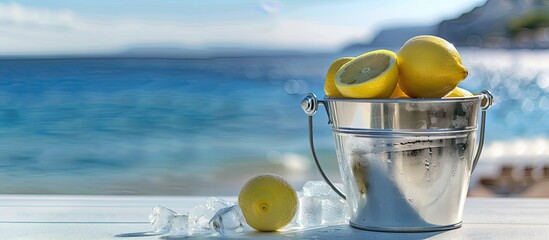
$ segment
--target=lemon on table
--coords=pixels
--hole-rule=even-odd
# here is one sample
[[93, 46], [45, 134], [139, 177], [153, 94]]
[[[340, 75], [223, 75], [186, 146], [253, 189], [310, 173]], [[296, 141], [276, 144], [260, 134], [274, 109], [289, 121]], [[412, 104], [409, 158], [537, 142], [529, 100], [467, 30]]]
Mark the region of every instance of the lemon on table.
[[287, 225], [293, 218], [297, 210], [298, 201], [296, 192], [287, 181], [278, 175], [270, 174], [262, 174], [251, 179], [244, 185], [240, 192], [238, 199], [239, 205], [248, 224], [255, 229], [261, 231], [275, 231]]
[[398, 84], [397, 85], [394, 90], [390, 97], [391, 98], [411, 98], [405, 94], [407, 93], [404, 93]]
[[440, 98], [448, 94], [457, 86], [459, 82], [466, 78], [468, 74], [468, 70], [463, 65], [459, 53], [453, 45], [442, 38], [426, 35], [410, 38], [403, 46], [398, 53], [399, 85], [408, 96], [416, 98]]
[[352, 60], [354, 58], [350, 57], [344, 57], [336, 60], [331, 64], [326, 75], [325, 83], [324, 86], [324, 90], [326, 94], [326, 96], [333, 97], [343, 97], [343, 96], [336, 87], [335, 82], [335, 78], [338, 71], [344, 64]]
[[343, 65], [339, 70], [336, 75], [335, 83], [337, 88], [344, 97], [353, 98], [388, 98], [393, 91], [397, 83], [398, 74], [397, 57], [394, 52], [387, 50], [376, 50], [361, 55]]
[[450, 93], [445, 96], [445, 98], [460, 97], [464, 97], [475, 96], [471, 92], [462, 88], [457, 87], [450, 92]]

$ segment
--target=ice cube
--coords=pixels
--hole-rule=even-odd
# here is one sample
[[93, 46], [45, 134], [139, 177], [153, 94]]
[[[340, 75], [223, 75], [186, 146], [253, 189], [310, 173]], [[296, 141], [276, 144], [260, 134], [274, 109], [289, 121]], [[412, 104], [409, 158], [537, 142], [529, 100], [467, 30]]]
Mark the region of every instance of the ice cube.
[[193, 233], [208, 232], [209, 230], [209, 221], [213, 216], [215, 213], [214, 211], [206, 207], [206, 205], [199, 205], [195, 207], [189, 212], [189, 214], [188, 223], [190, 232]]
[[223, 236], [230, 235], [242, 232], [246, 229], [249, 228], [246, 222], [242, 212], [238, 205], [234, 205], [232, 206], [223, 208], [218, 211], [210, 221], [210, 228], [214, 230]]
[[206, 207], [212, 210], [217, 211], [223, 208], [234, 205], [236, 205], [230, 202], [229, 202], [217, 197], [209, 197], [206, 201]]
[[215, 197], [211, 197], [207, 199], [206, 204], [195, 206], [189, 213], [189, 231], [191, 234], [196, 233], [202, 233], [211, 231], [209, 223], [212, 218], [218, 210], [222, 208], [227, 207], [231, 205], [231, 203], [227, 202], [222, 199]]
[[149, 220], [152, 227], [155, 232], [160, 233], [168, 233], [172, 227], [172, 223], [174, 218], [177, 213], [174, 211], [165, 207], [161, 206], [155, 206], [149, 216]]
[[347, 223], [349, 216], [346, 201], [339, 197], [327, 197], [322, 199], [322, 224], [326, 225], [339, 224]]
[[188, 236], [190, 233], [188, 227], [188, 215], [180, 214], [176, 214], [173, 219], [171, 227], [169, 233], [170, 236]]
[[[303, 195], [309, 197], [315, 196], [318, 197], [339, 197], [335, 191], [324, 181], [309, 181], [304, 184], [303, 189]], [[343, 188], [342, 184], [336, 182], [335, 186], [341, 190], [343, 190]]]
[[314, 226], [320, 225], [322, 222], [322, 199], [318, 197], [314, 196], [304, 196], [299, 198], [299, 208], [298, 213], [299, 215], [297, 221], [299, 225], [303, 227]]

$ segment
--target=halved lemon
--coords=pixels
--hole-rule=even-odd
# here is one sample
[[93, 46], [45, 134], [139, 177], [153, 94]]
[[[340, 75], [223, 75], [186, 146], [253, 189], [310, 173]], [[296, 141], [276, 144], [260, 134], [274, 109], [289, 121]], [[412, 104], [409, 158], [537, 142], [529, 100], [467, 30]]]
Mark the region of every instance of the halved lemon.
[[353, 98], [389, 98], [395, 89], [398, 79], [397, 55], [393, 52], [388, 50], [376, 50], [361, 55], [343, 65], [336, 74], [336, 86], [339, 91], [344, 97]]
[[333, 97], [343, 97], [343, 96], [336, 87], [335, 82], [335, 78], [338, 71], [344, 64], [352, 60], [354, 58], [350, 57], [344, 57], [336, 60], [331, 64], [326, 75], [324, 90], [326, 94], [326, 96]]

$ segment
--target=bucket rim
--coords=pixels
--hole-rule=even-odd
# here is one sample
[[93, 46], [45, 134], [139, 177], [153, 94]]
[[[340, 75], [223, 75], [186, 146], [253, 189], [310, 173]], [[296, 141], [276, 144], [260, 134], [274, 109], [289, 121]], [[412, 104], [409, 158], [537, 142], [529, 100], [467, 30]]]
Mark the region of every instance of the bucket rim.
[[332, 97], [326, 96], [323, 98], [327, 101], [348, 102], [354, 102], [377, 103], [442, 103], [463, 102], [479, 100], [479, 101], [485, 96], [481, 94], [476, 94], [473, 96], [463, 97], [441, 98], [374, 98], [370, 99], [366, 98], [348, 98]]

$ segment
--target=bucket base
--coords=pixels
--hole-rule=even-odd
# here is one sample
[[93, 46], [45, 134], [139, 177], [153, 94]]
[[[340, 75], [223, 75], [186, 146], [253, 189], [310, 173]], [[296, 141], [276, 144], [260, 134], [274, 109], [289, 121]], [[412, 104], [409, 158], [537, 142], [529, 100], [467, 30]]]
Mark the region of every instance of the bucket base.
[[457, 223], [455, 224], [442, 226], [428, 227], [396, 227], [392, 228], [380, 227], [374, 227], [361, 225], [351, 222], [349, 222], [352, 227], [363, 230], [381, 232], [409, 232], [409, 233], [442, 231], [456, 229], [461, 227], [462, 226], [462, 222]]

